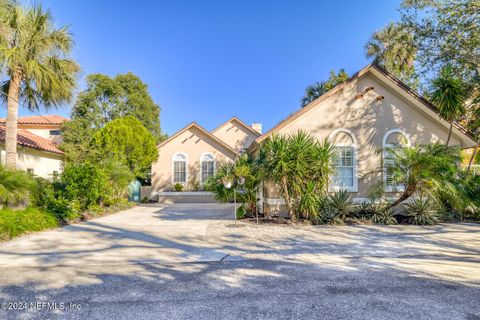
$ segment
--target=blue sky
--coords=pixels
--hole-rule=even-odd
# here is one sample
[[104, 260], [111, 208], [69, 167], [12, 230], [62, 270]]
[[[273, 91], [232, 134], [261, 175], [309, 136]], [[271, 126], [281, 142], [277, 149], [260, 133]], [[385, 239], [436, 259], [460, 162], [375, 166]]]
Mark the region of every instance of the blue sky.
[[[316, 81], [326, 79], [331, 69], [345, 68], [349, 74], [356, 72], [369, 62], [364, 56], [364, 46], [371, 33], [399, 17], [397, 10], [400, 0], [353, 1], [282, 1], [265, 0], [209, 1], [86, 1], [45, 0], [41, 2], [53, 11], [59, 25], [70, 25], [76, 44], [74, 56], [82, 67], [79, 90], [85, 87], [83, 81], [87, 74], [98, 73], [113, 75], [130, 71], [138, 75], [148, 84], [151, 95], [161, 107], [161, 129], [170, 134], [194, 120], [208, 129], [212, 129], [234, 115], [248, 123], [261, 122], [267, 130], [299, 107], [299, 102], [306, 86]], [[49, 112], [69, 116], [70, 106]], [[29, 114], [24, 110], [20, 110], [21, 115]], [[5, 114], [4, 105], [0, 113]]]

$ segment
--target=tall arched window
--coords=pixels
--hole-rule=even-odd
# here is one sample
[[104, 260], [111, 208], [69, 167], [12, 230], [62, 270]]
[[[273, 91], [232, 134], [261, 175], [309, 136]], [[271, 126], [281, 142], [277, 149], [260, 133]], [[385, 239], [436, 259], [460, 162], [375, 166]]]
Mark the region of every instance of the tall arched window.
[[332, 185], [334, 190], [346, 190], [352, 192], [358, 192], [357, 162], [357, 143], [356, 138], [352, 131], [345, 129], [337, 129], [330, 134], [329, 139], [335, 146], [336, 150], [336, 155], [334, 159], [334, 165], [336, 169], [336, 173], [332, 178]]
[[396, 161], [395, 156], [392, 152], [392, 150], [405, 147], [409, 147], [411, 144], [410, 140], [407, 134], [401, 130], [397, 129], [394, 129], [387, 132], [384, 137], [383, 142], [383, 175], [385, 190], [387, 192], [402, 192], [404, 189], [404, 184], [400, 177], [395, 175], [395, 169]]
[[173, 157], [172, 159], [173, 175], [172, 174], [173, 183], [186, 183], [187, 181], [187, 175], [188, 161], [187, 156], [183, 153], [176, 153]]
[[201, 178], [201, 183], [206, 183], [210, 177], [213, 177], [215, 173], [215, 157], [210, 153], [206, 153], [201, 156], [200, 160]]

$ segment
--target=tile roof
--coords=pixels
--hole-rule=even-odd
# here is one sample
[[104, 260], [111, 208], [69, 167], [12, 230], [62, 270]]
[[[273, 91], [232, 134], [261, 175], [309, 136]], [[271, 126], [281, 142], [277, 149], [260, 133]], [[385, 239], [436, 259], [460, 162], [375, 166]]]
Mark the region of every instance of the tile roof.
[[[19, 124], [54, 124], [59, 125], [66, 121], [70, 120], [69, 119], [62, 116], [56, 115], [40, 115], [36, 116], [32, 116], [18, 117], [17, 122]], [[6, 120], [5, 118], [0, 118], [0, 124], [5, 124]]]
[[[54, 153], [59, 154], [63, 154], [63, 152], [57, 148], [57, 146], [51, 141], [45, 138], [36, 135], [27, 130], [23, 129], [19, 129], [17, 132], [17, 144], [21, 146]], [[0, 142], [5, 143], [5, 127], [0, 126]]]

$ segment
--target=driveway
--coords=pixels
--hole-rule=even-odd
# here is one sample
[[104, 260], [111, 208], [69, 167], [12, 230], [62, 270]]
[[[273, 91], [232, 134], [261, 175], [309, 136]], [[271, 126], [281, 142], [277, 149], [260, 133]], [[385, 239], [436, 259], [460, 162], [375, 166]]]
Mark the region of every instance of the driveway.
[[450, 224], [428, 227], [402, 226], [351, 226], [333, 227], [232, 224], [232, 206], [227, 204], [178, 204], [143, 206], [85, 223], [23, 237], [0, 245], [0, 299], [11, 303], [8, 307], [22, 310], [0, 310], [0, 319], [254, 319], [480, 319], [480, 224]]

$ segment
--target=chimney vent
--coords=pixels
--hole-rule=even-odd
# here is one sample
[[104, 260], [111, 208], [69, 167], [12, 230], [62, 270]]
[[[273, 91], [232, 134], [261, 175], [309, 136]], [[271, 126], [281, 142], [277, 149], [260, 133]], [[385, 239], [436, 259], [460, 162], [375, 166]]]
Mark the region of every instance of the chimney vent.
[[262, 124], [260, 123], [254, 122], [253, 124], [252, 122], [251, 128], [260, 134], [262, 134]]

